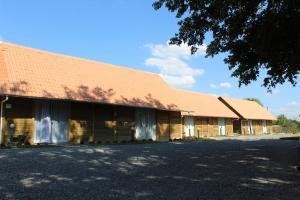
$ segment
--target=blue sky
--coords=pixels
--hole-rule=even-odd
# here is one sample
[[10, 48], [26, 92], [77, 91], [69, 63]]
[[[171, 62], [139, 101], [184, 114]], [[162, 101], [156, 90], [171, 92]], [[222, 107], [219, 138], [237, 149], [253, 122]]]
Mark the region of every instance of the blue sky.
[[[231, 73], [223, 61], [224, 55], [219, 55], [212, 58], [203, 58], [205, 46], [200, 47], [200, 51], [194, 56], [190, 56], [187, 46], [176, 47], [170, 46], [166, 43], [178, 29], [177, 20], [173, 14], [164, 9], [156, 11], [151, 6], [154, 0], [113, 0], [109, 1], [89, 0], [53, 0], [49, 1], [31, 0], [22, 1], [18, 0], [0, 0], [0, 40], [50, 51], [106, 62], [161, 74], [163, 78], [175, 87], [213, 94], [240, 98], [253, 97], [260, 99], [267, 108], [276, 115], [282, 113], [299, 120], [300, 108], [300, 85], [293, 87], [289, 84], [282, 85], [273, 90], [273, 94], [268, 94], [265, 88], [261, 87], [262, 78], [248, 86], [238, 87], [238, 80], [231, 77]], [[208, 35], [206, 43], [212, 38]]]

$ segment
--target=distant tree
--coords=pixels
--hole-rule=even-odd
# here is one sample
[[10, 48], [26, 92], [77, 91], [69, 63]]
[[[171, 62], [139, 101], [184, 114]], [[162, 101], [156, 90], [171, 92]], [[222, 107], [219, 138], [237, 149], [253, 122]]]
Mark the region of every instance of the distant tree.
[[277, 119], [274, 124], [277, 125], [281, 126], [283, 131], [289, 133], [295, 133], [300, 132], [300, 122], [296, 120], [292, 120], [287, 118], [285, 115], [282, 114], [278, 116]]
[[300, 69], [300, 0], [195, 0], [156, 0], [153, 4], [153, 8], [157, 10], [164, 6], [171, 12], [175, 12], [178, 19], [179, 30], [174, 37], [170, 39], [170, 43], [178, 45], [184, 42], [191, 46], [191, 52], [195, 53], [200, 45], [202, 45], [207, 33], [212, 33], [212, 40], [208, 45], [206, 56], [214, 56], [220, 53], [227, 52], [227, 56], [224, 61], [228, 65], [230, 70], [233, 70], [232, 76], [239, 78], [239, 86], [246, 85], [258, 79], [261, 69], [265, 69], [267, 74], [264, 78], [263, 85], [269, 89], [287, 81], [295, 86]]
[[276, 121], [275, 124], [278, 125], [284, 126], [288, 120], [288, 118], [283, 114], [282, 114], [278, 116]]
[[258, 99], [256, 98], [245, 98], [245, 100], [254, 101], [258, 103], [259, 105], [263, 106], [262, 102]]

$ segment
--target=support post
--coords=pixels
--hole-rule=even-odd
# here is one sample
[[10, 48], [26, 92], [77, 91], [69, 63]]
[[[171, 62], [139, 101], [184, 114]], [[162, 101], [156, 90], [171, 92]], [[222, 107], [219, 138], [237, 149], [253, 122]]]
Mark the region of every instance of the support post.
[[4, 108], [3, 107], [5, 102], [8, 101], [8, 100], [9, 99], [7, 95], [4, 100], [1, 101], [1, 105], [0, 108], [1, 106], [0, 111], [1, 109], [0, 113], [1, 117], [0, 115], [0, 145], [4, 144], [3, 143], [3, 112]]

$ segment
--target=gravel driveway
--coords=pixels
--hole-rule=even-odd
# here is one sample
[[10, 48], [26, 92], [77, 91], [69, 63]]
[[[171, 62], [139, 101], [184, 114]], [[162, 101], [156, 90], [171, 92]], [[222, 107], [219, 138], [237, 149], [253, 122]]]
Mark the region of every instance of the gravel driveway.
[[300, 200], [300, 172], [296, 172], [295, 166], [299, 161], [299, 156], [296, 150], [299, 141], [280, 140], [272, 138], [264, 138], [260, 140], [227, 140], [200, 142], [182, 142], [151, 144], [92, 146], [47, 147], [28, 149], [6, 149], [0, 150], [0, 199], [223, 199], [251, 200], [256, 199], [275, 199]]

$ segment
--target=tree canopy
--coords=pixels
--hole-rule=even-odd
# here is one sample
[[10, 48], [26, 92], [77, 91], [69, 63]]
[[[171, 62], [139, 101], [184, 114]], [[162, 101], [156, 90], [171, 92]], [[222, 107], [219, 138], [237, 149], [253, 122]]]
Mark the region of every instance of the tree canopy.
[[245, 100], [254, 101], [258, 103], [259, 105], [263, 106], [262, 102], [258, 99], [256, 98], [245, 98]]
[[282, 127], [282, 131], [288, 133], [295, 133], [300, 132], [300, 121], [289, 119], [284, 115], [282, 114], [278, 116], [276, 122], [275, 120], [274, 125], [280, 125], [278, 126]]
[[164, 6], [171, 12], [175, 12], [178, 19], [179, 17], [178, 25], [180, 26], [179, 30], [174, 37], [170, 39], [170, 43], [178, 45], [184, 42], [188, 44], [191, 48], [191, 52], [195, 53], [200, 45], [202, 45], [207, 33], [212, 33], [212, 40], [208, 45], [206, 56], [212, 56], [226, 52], [227, 56], [224, 61], [232, 72], [232, 76], [239, 78], [239, 86], [246, 85], [256, 80], [260, 74], [261, 69], [265, 69], [267, 74], [264, 78], [263, 85], [269, 89], [287, 81], [295, 86], [300, 69], [300, 0], [196, 0], [158, 0], [153, 3], [153, 7], [157, 10]]

